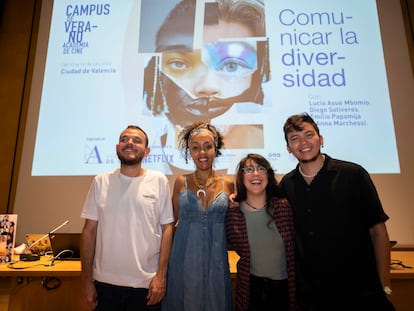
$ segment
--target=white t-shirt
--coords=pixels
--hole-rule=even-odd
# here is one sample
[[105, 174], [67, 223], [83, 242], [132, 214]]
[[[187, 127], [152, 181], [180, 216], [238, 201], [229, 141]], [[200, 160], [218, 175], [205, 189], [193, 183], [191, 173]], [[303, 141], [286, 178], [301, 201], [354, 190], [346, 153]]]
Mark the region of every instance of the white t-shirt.
[[174, 221], [169, 185], [166, 177], [161, 172], [147, 170], [143, 176], [135, 177], [128, 177], [121, 174], [119, 169], [100, 174], [95, 177], [90, 189], [82, 212], [80, 217], [98, 221], [96, 244], [93, 272], [95, 280], [116, 285], [140, 288], [148, 288], [151, 280], [157, 271], [162, 233], [161, 225], [170, 223]]

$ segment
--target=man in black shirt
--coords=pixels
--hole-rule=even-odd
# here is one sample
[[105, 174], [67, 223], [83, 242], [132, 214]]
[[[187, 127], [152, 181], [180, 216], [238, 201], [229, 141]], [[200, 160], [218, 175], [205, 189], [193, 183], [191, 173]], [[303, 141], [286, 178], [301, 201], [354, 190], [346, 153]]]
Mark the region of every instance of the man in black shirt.
[[284, 133], [288, 151], [296, 157], [299, 163], [296, 168], [284, 176], [279, 184], [294, 210], [297, 241], [297, 294], [301, 309], [306, 311], [335, 310], [395, 310], [385, 295], [391, 293], [390, 282], [390, 253], [389, 240], [385, 222], [388, 218], [384, 211], [375, 187], [367, 171], [359, 165], [335, 159], [321, 153], [320, 149], [323, 144], [323, 139], [315, 122], [307, 113], [289, 117], [284, 126]]

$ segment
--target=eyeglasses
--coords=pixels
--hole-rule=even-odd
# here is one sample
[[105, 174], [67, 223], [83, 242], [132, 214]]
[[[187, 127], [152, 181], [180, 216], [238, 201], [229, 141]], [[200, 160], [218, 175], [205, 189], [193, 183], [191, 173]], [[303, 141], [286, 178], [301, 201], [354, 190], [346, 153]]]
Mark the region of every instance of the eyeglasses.
[[256, 170], [258, 174], [265, 174], [267, 173], [267, 169], [265, 167], [261, 166], [256, 166], [258, 167], [252, 166], [247, 166], [242, 168], [245, 174], [253, 174]]

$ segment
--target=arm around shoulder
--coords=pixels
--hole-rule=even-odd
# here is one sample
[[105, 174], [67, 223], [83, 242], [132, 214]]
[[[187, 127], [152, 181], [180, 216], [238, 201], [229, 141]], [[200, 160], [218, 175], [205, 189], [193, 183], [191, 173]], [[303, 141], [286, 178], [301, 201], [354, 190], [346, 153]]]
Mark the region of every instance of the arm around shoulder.
[[225, 176], [224, 179], [225, 187], [226, 191], [230, 194], [234, 193], [234, 182], [233, 178], [232, 178], [229, 176]]

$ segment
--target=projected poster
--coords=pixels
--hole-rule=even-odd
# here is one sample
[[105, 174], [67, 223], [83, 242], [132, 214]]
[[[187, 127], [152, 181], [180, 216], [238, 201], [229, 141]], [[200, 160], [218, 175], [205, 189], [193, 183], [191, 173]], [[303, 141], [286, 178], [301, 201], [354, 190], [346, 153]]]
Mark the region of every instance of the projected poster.
[[236, 1], [227, 6], [219, 1], [179, 1], [151, 0], [107, 1], [102, 4], [70, 0], [54, 2], [32, 170], [32, 175], [94, 175], [120, 166], [114, 149], [120, 133], [129, 124], [139, 125], [149, 134], [151, 151], [143, 164], [146, 168], [160, 170], [169, 175], [195, 169], [193, 163], [186, 163], [176, 147], [177, 135], [184, 126], [197, 121], [212, 122], [224, 136], [225, 150], [215, 163], [215, 169], [233, 174], [239, 160], [249, 152], [260, 153], [270, 160], [277, 173], [286, 173], [295, 167], [296, 161], [286, 150], [282, 127], [287, 117], [296, 113], [308, 112], [317, 122], [325, 139], [324, 151], [333, 157], [361, 163], [370, 173], [399, 173], [399, 164], [379, 26], [375, 1], [292, 0], [288, 1]]

